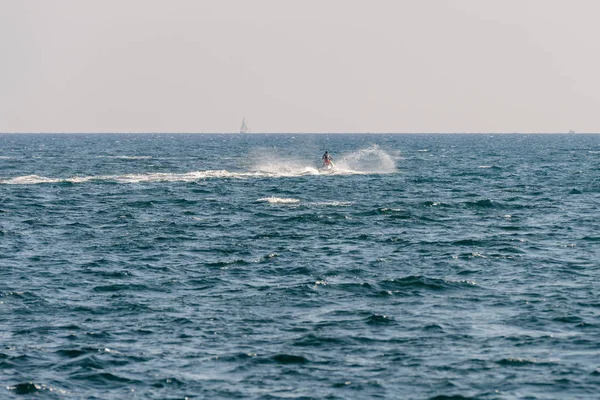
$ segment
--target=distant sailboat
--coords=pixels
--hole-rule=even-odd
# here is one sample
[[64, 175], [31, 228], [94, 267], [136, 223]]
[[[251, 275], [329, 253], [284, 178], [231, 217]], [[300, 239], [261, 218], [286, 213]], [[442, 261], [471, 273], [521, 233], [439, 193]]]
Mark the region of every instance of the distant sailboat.
[[250, 130], [245, 121], [245, 118], [243, 118], [240, 130], [240, 133], [250, 133]]

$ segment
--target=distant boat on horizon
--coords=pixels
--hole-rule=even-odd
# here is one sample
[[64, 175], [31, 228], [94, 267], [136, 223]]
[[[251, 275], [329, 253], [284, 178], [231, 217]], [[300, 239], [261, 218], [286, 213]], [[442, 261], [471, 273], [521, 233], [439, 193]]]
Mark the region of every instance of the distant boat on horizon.
[[240, 133], [250, 133], [250, 130], [247, 124], [246, 125], [245, 117], [243, 117], [240, 129]]
[[573, 134], [576, 132], [573, 130], [569, 130], [569, 134]]

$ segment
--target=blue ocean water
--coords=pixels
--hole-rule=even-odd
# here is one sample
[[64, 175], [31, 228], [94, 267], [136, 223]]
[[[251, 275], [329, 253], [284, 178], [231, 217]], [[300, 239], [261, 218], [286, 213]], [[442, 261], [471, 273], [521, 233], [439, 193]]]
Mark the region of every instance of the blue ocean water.
[[[598, 219], [600, 199], [600, 135], [188, 135], [180, 134], [24, 135], [0, 134], [0, 398], [99, 399], [182, 399], [186, 398], [311, 399], [587, 399], [600, 397], [600, 237]], [[326, 173], [318, 171], [320, 157], [326, 149], [332, 154], [337, 169]]]

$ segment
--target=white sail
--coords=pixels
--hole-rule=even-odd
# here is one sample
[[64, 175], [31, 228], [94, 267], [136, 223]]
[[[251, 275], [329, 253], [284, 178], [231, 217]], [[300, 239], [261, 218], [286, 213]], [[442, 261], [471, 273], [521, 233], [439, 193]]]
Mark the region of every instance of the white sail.
[[245, 118], [243, 118], [240, 130], [240, 133], [250, 133], [250, 130], [245, 121]]

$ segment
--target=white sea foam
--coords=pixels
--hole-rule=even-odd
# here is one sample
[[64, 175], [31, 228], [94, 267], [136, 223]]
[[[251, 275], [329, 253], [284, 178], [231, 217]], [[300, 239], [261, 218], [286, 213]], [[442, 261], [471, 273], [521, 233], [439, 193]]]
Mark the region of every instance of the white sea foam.
[[298, 203], [301, 201], [300, 200], [292, 198], [282, 198], [271, 196], [273, 197], [268, 197], [257, 199], [257, 201], [262, 202], [267, 202], [273, 204], [293, 204]]
[[42, 177], [37, 175], [26, 175], [4, 180], [0, 180], [0, 184], [28, 184], [49, 183], [57, 183], [62, 181], [63, 179]]
[[320, 171], [308, 161], [294, 160], [283, 160], [275, 158], [271, 156], [266, 162], [261, 156], [262, 160], [255, 163], [250, 169], [256, 173], [274, 177], [290, 177], [308, 175], [319, 175]]
[[[65, 178], [47, 177], [36, 175], [29, 175], [10, 178], [0, 179], [0, 184], [33, 184], [56, 183], [66, 182], [73, 183], [84, 183], [92, 181], [103, 181], [123, 183], [158, 182], [192, 182], [205, 179], [240, 179], [263, 178], [269, 177], [274, 178], [294, 177], [310, 175], [320, 175], [321, 173], [315, 168], [307, 168], [299, 170], [292, 170], [275, 172], [269, 171], [231, 172], [224, 170], [213, 170], [199, 171], [184, 173], [150, 173], [111, 175], [75, 176]], [[350, 172], [346, 170], [338, 170], [327, 174], [351, 174], [360, 172]]]
[[190, 182], [206, 179], [217, 178], [237, 178], [239, 179], [260, 176], [260, 174], [254, 173], [239, 173], [229, 172], [225, 170], [208, 170], [206, 171], [200, 171], [185, 173], [156, 173], [134, 174], [112, 175], [80, 176], [75, 176], [67, 178], [54, 178], [35, 175], [20, 176], [8, 179], [1, 179], [0, 184], [31, 184], [54, 183], [66, 182], [73, 183], [83, 183], [91, 181], [103, 181], [123, 183], [156, 182], [175, 182], [177, 181]]

